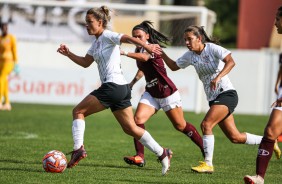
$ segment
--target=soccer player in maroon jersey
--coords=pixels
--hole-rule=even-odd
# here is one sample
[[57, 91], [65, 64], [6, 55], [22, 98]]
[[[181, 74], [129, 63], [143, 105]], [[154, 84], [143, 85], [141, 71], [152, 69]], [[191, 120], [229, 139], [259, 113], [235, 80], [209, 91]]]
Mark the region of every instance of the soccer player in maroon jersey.
[[[258, 153], [256, 161], [256, 175], [254, 176], [246, 175], [244, 178], [245, 183], [248, 184], [262, 184], [264, 183], [264, 179], [268, 165], [269, 162], [272, 156], [274, 145], [275, 142], [278, 137], [278, 136], [282, 134], [282, 96], [280, 96], [272, 105], [273, 109], [270, 116], [268, 123], [265, 128], [263, 137], [258, 150]], [[275, 21], [275, 25], [277, 29], [278, 34], [282, 34], [282, 6], [280, 6], [277, 11]]]
[[[175, 128], [177, 130], [188, 136], [200, 149], [204, 155], [202, 138], [194, 126], [184, 119], [180, 95], [175, 85], [167, 75], [167, 74], [163, 60], [161, 56], [156, 54], [152, 55], [147, 52], [143, 47], [137, 46], [135, 52], [125, 52], [121, 50], [121, 54], [136, 60], [138, 70], [136, 75], [130, 84], [131, 88], [140, 78], [144, 76], [146, 81], [146, 89], [139, 102], [135, 115], [135, 121], [138, 126], [145, 129], [145, 124], [149, 118], [156, 114], [159, 109], [163, 109]], [[165, 44], [169, 39], [152, 27], [152, 22], [148, 21], [144, 21], [140, 24], [135, 26], [132, 31], [132, 36], [148, 44]], [[136, 155], [123, 157], [126, 163], [136, 165], [142, 167], [145, 165], [144, 152], [144, 147], [138, 140], [134, 139], [134, 143], [136, 151]]]

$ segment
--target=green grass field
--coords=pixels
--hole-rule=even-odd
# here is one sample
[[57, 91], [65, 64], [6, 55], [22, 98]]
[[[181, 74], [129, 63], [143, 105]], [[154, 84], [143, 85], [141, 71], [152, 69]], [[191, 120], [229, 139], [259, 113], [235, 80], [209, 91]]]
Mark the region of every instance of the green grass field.
[[[0, 184], [13, 183], [102, 183], [108, 184], [113, 183], [165, 183], [170, 184], [175, 183], [208, 184], [212, 183], [217, 184], [236, 184], [243, 183], [243, 176], [247, 174], [255, 174], [255, 163], [258, 146], [239, 145], [231, 144], [218, 127], [214, 128], [215, 140], [215, 146], [214, 159], [215, 173], [211, 174], [197, 174], [190, 171], [191, 166], [197, 165], [199, 160], [202, 160], [200, 151], [188, 138], [179, 132], [175, 131], [168, 119], [162, 111], [153, 117], [150, 121], [146, 123], [146, 128], [152, 135], [162, 146], [171, 148], [174, 152], [169, 173], [165, 176], [161, 176], [161, 164], [156, 161], [155, 155], [146, 149], [146, 157], [147, 165], [143, 168], [128, 165], [124, 163], [123, 156], [135, 154], [132, 138], [123, 133], [119, 125], [114, 118], [110, 110], [107, 110], [91, 116], [86, 119], [85, 145], [88, 155], [88, 157], [80, 162], [79, 165], [60, 174], [46, 173], [42, 167], [42, 158], [49, 151], [55, 149], [60, 150], [65, 153], [71, 151], [73, 145], [71, 132], [72, 120], [71, 114], [72, 110], [72, 106], [60, 106], [25, 104], [13, 104], [13, 110], [9, 112], [0, 111]], [[239, 131], [246, 131], [257, 134], [262, 134], [266, 123], [269, 117], [267, 116], [234, 115]], [[274, 155], [270, 162], [267, 174], [264, 183], [271, 184], [281, 183], [282, 160], [277, 160]], [[185, 113], [185, 119], [191, 122], [200, 130], [199, 125], [204, 115], [189, 112]]]

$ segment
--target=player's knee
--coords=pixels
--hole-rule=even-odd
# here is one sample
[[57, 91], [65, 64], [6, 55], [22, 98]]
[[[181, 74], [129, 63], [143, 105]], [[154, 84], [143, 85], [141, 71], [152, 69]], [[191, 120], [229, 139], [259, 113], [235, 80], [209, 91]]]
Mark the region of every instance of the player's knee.
[[136, 115], [138, 116], [134, 116], [134, 120], [136, 124], [144, 124], [145, 122], [144, 123], [144, 118], [141, 118], [143, 117]]
[[76, 106], [72, 111], [73, 118], [75, 119], [80, 118], [81, 111], [80, 113], [80, 111]]
[[277, 135], [276, 136], [272, 128], [267, 126], [264, 131], [264, 137], [268, 138], [269, 139], [276, 139]]
[[209, 122], [204, 120], [203, 122], [202, 120], [201, 127], [202, 132], [205, 132], [203, 133], [208, 132], [212, 132], [212, 127], [210, 122], [209, 124]]

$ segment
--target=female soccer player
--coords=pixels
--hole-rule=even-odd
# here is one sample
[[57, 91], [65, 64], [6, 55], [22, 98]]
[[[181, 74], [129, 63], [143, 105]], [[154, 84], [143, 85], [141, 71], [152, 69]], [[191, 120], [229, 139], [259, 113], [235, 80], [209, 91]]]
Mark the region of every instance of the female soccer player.
[[[202, 139], [195, 127], [191, 124], [185, 121], [183, 114], [180, 95], [175, 85], [167, 75], [163, 60], [159, 54], [150, 55], [142, 46], [137, 46], [135, 52], [127, 52], [121, 51], [121, 54], [127, 56], [136, 60], [138, 70], [136, 75], [130, 84], [131, 89], [140, 78], [145, 76], [146, 84], [146, 89], [139, 102], [135, 115], [135, 123], [144, 130], [146, 121], [156, 113], [159, 109], [163, 109], [175, 128], [177, 130], [190, 137], [201, 150], [204, 155]], [[169, 39], [165, 36], [152, 28], [152, 22], [148, 21], [144, 21], [140, 24], [135, 26], [132, 31], [132, 36], [139, 39], [146, 44], [165, 44]], [[144, 147], [138, 140], [134, 139], [134, 143], [136, 152], [136, 156], [130, 156], [124, 157], [125, 163], [132, 164], [142, 167], [145, 165], [144, 152]]]
[[83, 143], [85, 127], [85, 117], [103, 110], [110, 108], [125, 133], [132, 136], [139, 141], [151, 151], [157, 155], [162, 164], [162, 175], [166, 174], [170, 166], [171, 150], [163, 148], [155, 141], [147, 131], [135, 125], [133, 112], [130, 100], [131, 98], [131, 90], [124, 77], [120, 66], [121, 60], [119, 45], [122, 43], [131, 43], [142, 46], [150, 53], [155, 52], [160, 53], [154, 45], [150, 46], [135, 38], [125, 35], [110, 31], [106, 29], [107, 25], [110, 20], [109, 9], [105, 6], [101, 6], [103, 7], [90, 9], [86, 13], [86, 28], [89, 35], [94, 35], [94, 40], [90, 48], [85, 56], [79, 56], [72, 53], [66, 45], [61, 44], [57, 51], [70, 59], [75, 63], [83, 67], [89, 67], [94, 61], [97, 63], [102, 85], [84, 98], [73, 110], [73, 120], [72, 131], [74, 143], [74, 150], [70, 153], [72, 153], [71, 159], [68, 164], [68, 168], [72, 168], [73, 166], [77, 165], [79, 161], [87, 156]]
[[[246, 184], [263, 184], [267, 168], [273, 152], [273, 146], [278, 137], [278, 136], [282, 134], [282, 96], [280, 96], [277, 100], [277, 101], [272, 104], [273, 109], [270, 116], [268, 123], [265, 128], [263, 137], [258, 150], [258, 153], [256, 161], [256, 174], [255, 176], [251, 176], [247, 175], [243, 178]], [[278, 34], [282, 34], [282, 6], [280, 6], [277, 11], [275, 21], [275, 25], [277, 29]]]
[[192, 171], [203, 173], [213, 173], [214, 169], [212, 161], [214, 149], [214, 141], [213, 128], [218, 124], [222, 130], [232, 143], [242, 143], [254, 145], [256, 144], [260, 144], [262, 136], [255, 135], [248, 133], [240, 133], [236, 127], [232, 113], [237, 105], [238, 101], [237, 93], [227, 75], [235, 65], [235, 64], [230, 51], [216, 44], [216, 41], [209, 38], [203, 28], [204, 27], [190, 26], [184, 31], [184, 38], [186, 45], [189, 50], [182, 56], [175, 61], [171, 59], [163, 52], [162, 57], [171, 70], [175, 71], [181, 68], [185, 68], [190, 65], [194, 66], [198, 75], [204, 86], [204, 88], [210, 108], [207, 113], [202, 122], [201, 127], [203, 135], [203, 145], [205, 154], [205, 158], [204, 162], [200, 162], [200, 166], [192, 167]]
[[[9, 98], [9, 90], [8, 77], [9, 75], [17, 65], [18, 60], [17, 57], [17, 52], [16, 39], [14, 35], [8, 33], [8, 24], [6, 23], [2, 23], [1, 25], [1, 29], [2, 33], [0, 37], [0, 110], [11, 110], [11, 106]], [[3, 102], [4, 100], [4, 105], [2, 104]]]

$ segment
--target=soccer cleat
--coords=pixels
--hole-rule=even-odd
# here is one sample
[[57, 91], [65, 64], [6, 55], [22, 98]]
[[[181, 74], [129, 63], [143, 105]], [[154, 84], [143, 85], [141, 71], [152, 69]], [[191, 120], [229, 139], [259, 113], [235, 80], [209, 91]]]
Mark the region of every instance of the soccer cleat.
[[212, 166], [207, 165], [207, 163], [202, 161], [198, 162], [201, 164], [198, 166], [192, 167], [191, 170], [195, 172], [202, 173], [207, 173], [212, 174], [214, 171], [214, 167]]
[[84, 150], [84, 145], [83, 145], [77, 150], [75, 150], [67, 154], [68, 156], [68, 154], [72, 154], [71, 157], [71, 159], [67, 165], [67, 168], [71, 168], [77, 165], [80, 160], [88, 156], [87, 155], [85, 148]]
[[164, 148], [163, 154], [159, 157], [158, 156], [158, 161], [161, 162], [162, 166], [162, 175], [165, 175], [169, 169], [170, 167], [170, 161], [172, 157], [173, 152], [169, 149]]
[[140, 167], [144, 167], [146, 163], [145, 160], [146, 159], [144, 159], [138, 155], [134, 155], [136, 156], [128, 156], [124, 157], [124, 160], [127, 164], [132, 165], [136, 165]]
[[281, 151], [278, 145], [278, 141], [276, 139], [274, 146], [274, 151], [277, 159], [280, 159], [281, 157]]
[[245, 184], [264, 184], [264, 179], [260, 176], [259, 175], [253, 176], [246, 175], [244, 178], [244, 180]]

